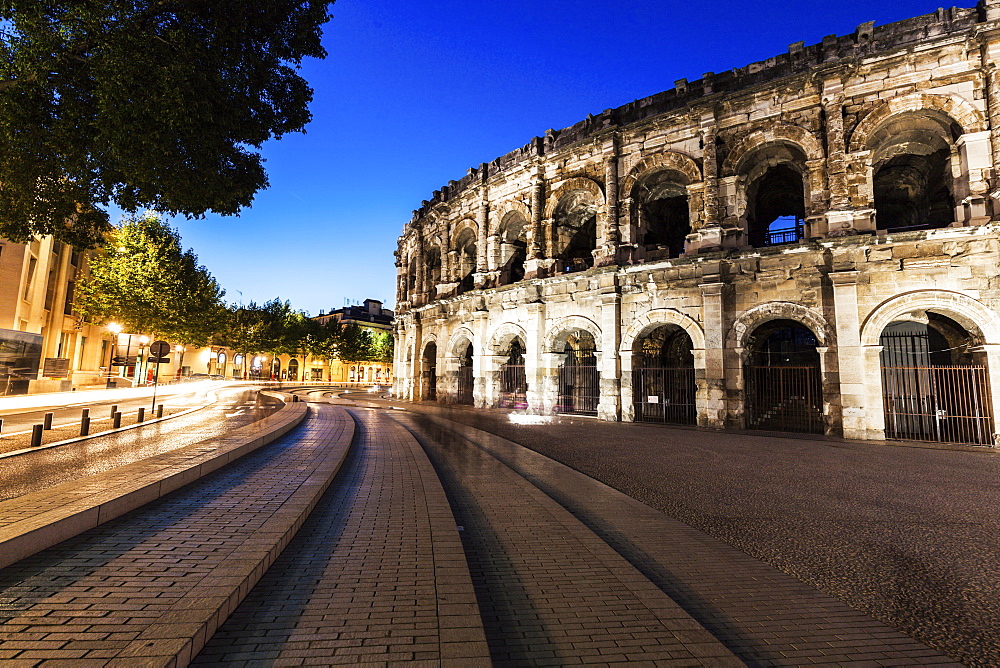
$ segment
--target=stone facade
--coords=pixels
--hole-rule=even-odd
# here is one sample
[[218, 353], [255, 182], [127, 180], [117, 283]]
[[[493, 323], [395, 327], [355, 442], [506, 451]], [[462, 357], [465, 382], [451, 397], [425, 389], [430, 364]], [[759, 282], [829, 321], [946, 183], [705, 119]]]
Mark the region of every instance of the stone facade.
[[[593, 412], [606, 421], [664, 416], [685, 400], [668, 398], [670, 387], [687, 381], [662, 381], [652, 395], [650, 367], [693, 368], [691, 411], [682, 421], [715, 428], [785, 428], [867, 439], [910, 436], [889, 413], [904, 410], [909, 421], [966, 419], [968, 410], [987, 420], [992, 444], [992, 417], [1000, 408], [1000, 186], [994, 166], [1000, 161], [1000, 0], [949, 9], [884, 26], [862, 25], [850, 36], [830, 36], [812, 47], [797, 43], [777, 57], [695, 81], [677, 80], [674, 89], [600, 113], [470, 170], [423, 202], [399, 239], [394, 391], [401, 397], [509, 406], [511, 381], [503, 375], [523, 361], [524, 395], [514, 403], [532, 413]], [[932, 407], [902, 409], [904, 394], [923, 402], [940, 382], [915, 373], [916, 391], [886, 379], [884, 367], [982, 367], [986, 377], [971, 392], [965, 375]], [[885, 346], [903, 336], [931, 342], [930, 352], [912, 362], [893, 361]], [[595, 406], [572, 397], [582, 386], [566, 368], [583, 360], [596, 367]], [[817, 389], [782, 389], [797, 370], [817, 367]], [[778, 414], [803, 409], [819, 421], [811, 427]], [[937, 440], [985, 441], [939, 430]], [[977, 395], [973, 408], [956, 408], [957, 395]]]

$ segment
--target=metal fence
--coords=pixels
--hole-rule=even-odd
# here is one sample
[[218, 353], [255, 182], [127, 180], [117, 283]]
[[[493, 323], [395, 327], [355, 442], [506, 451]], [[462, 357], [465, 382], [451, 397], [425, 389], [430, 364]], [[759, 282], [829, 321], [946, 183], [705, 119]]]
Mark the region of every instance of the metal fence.
[[754, 429], [824, 434], [822, 386], [820, 368], [813, 366], [759, 366], [749, 365], [744, 368], [745, 395], [747, 428]]
[[527, 402], [526, 395], [527, 385], [525, 368], [524, 364], [505, 364], [500, 366], [500, 377], [499, 406], [504, 408], [527, 409]]
[[592, 415], [596, 415], [599, 401], [599, 376], [595, 356], [585, 355], [571, 355], [559, 370], [559, 389], [558, 402], [555, 408], [556, 412]]
[[458, 368], [456, 403], [471, 405], [474, 403], [473, 389], [474, 384], [473, 366], [462, 366]]
[[994, 429], [987, 370], [984, 366], [968, 365], [932, 365], [928, 366], [882, 366], [882, 376], [886, 431], [886, 437], [891, 439], [935, 441], [992, 445]]
[[649, 367], [635, 369], [633, 376], [635, 419], [639, 421], [689, 425], [695, 425], [697, 417], [695, 399], [695, 372], [693, 368], [667, 368]]

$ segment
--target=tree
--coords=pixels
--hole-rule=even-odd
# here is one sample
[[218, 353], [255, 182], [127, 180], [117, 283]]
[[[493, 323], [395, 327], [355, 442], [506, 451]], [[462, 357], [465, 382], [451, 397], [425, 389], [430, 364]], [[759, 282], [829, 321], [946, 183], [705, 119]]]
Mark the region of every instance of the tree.
[[256, 191], [269, 185], [258, 150], [267, 139], [302, 130], [310, 118], [311, 87], [296, 72], [304, 57], [326, 57], [320, 42], [322, 25], [328, 18], [328, 0], [214, 0], [208, 3], [185, 0], [105, 0], [97, 3], [74, 0], [4, 0], [0, 8], [0, 236], [19, 242], [46, 233], [79, 247], [96, 246], [110, 226], [104, 206], [114, 202], [130, 213], [145, 208], [197, 218], [209, 211], [230, 216], [250, 204]]
[[89, 262], [89, 274], [78, 282], [73, 308], [85, 317], [101, 324], [115, 320], [127, 331], [161, 336], [171, 341], [198, 346], [206, 345], [224, 326], [226, 313], [222, 298], [224, 292], [191, 250], [183, 251], [179, 234], [154, 214], [148, 213], [140, 217], [129, 218], [106, 235], [105, 243]]

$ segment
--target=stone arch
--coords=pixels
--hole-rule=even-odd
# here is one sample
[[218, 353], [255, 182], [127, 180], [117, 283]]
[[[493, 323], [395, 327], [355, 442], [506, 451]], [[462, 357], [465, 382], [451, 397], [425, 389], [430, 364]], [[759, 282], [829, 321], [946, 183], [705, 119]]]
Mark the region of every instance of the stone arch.
[[523, 328], [516, 323], [506, 322], [497, 327], [488, 339], [487, 348], [490, 354], [498, 356], [505, 354], [507, 348], [513, 339], [518, 338], [525, 343], [527, 342], [527, 337]]
[[478, 226], [476, 222], [470, 218], [464, 218], [452, 227], [450, 241], [448, 245], [448, 251], [453, 250], [457, 247], [456, 245], [462, 235], [466, 233], [466, 230], [471, 230], [473, 238], [478, 238]]
[[821, 142], [810, 132], [798, 126], [786, 124], [778, 124], [773, 127], [751, 133], [737, 141], [730, 150], [722, 165], [721, 175], [730, 176], [738, 174], [744, 169], [746, 161], [758, 149], [771, 144], [791, 144], [803, 152], [808, 160], [815, 160], [824, 158], [824, 152]]
[[511, 213], [517, 213], [521, 215], [526, 222], [530, 224], [531, 220], [531, 214], [529, 209], [525, 203], [517, 200], [510, 200], [497, 206], [498, 215], [490, 217], [493, 223], [493, 227], [488, 231], [492, 234], [499, 234], [504, 220]]
[[943, 290], [921, 290], [904, 293], [886, 300], [873, 309], [861, 326], [861, 342], [863, 346], [878, 346], [881, 334], [887, 325], [914, 311], [932, 311], [953, 319], [981, 343], [995, 344], [1000, 343], [1000, 315], [977, 300], [962, 293]]
[[552, 218], [556, 208], [563, 197], [572, 192], [577, 191], [584, 191], [593, 197], [595, 204], [599, 207], [603, 207], [605, 203], [604, 193], [601, 186], [594, 180], [584, 177], [574, 177], [563, 182], [551, 192], [545, 207], [544, 218]]
[[[456, 359], [462, 357], [468, 344], [472, 344], [476, 348], [475, 338], [472, 332], [469, 328], [463, 326], [458, 329], [449, 339], [447, 350], [447, 355], [452, 358]], [[467, 341], [467, 345], [463, 345], [463, 341]]]
[[831, 346], [834, 341], [833, 329], [822, 314], [811, 308], [791, 302], [769, 302], [751, 308], [738, 317], [728, 332], [726, 346], [733, 349], [743, 349], [750, 334], [761, 325], [772, 320], [790, 320], [795, 321], [810, 329], [815, 336], [820, 347]]
[[936, 111], [954, 120], [960, 127], [963, 133], [979, 132], [986, 129], [986, 124], [981, 113], [970, 103], [960, 96], [920, 93], [913, 94], [887, 100], [868, 113], [857, 125], [851, 136], [850, 143], [850, 152], [858, 152], [866, 150], [867, 146], [876, 130], [891, 117], [905, 112]]
[[700, 169], [694, 159], [687, 155], [676, 151], [667, 151], [643, 159], [633, 167], [622, 181], [619, 192], [620, 199], [630, 198], [633, 187], [646, 175], [659, 170], [678, 172], [687, 179], [686, 185], [702, 181], [703, 177]]
[[700, 325], [690, 317], [674, 309], [654, 309], [644, 313], [633, 321], [622, 336], [620, 350], [623, 353], [632, 351], [636, 341], [649, 332], [662, 325], [669, 324], [678, 326], [685, 330], [692, 340], [694, 350], [703, 350], [705, 346], [705, 335]]
[[549, 353], [563, 353], [567, 335], [574, 330], [585, 330], [593, 336], [595, 343], [599, 346], [602, 340], [600, 327], [593, 321], [583, 316], [573, 315], [564, 318], [558, 321], [549, 328], [545, 336], [543, 344], [543, 351]]

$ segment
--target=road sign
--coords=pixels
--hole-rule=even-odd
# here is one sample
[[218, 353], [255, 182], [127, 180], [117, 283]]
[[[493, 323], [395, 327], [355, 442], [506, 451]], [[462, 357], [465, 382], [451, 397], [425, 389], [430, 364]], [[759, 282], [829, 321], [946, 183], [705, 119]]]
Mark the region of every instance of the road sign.
[[150, 353], [152, 357], [163, 358], [170, 352], [170, 344], [164, 341], [154, 341], [150, 346]]
[[155, 364], [166, 363], [170, 362], [170, 358], [166, 357], [158, 357], [154, 356], [149, 358], [148, 362], [151, 364]]

